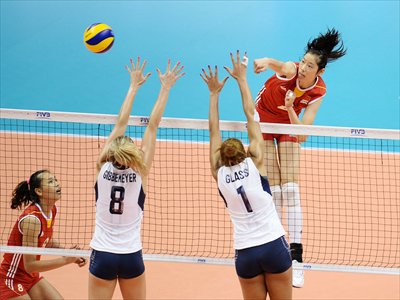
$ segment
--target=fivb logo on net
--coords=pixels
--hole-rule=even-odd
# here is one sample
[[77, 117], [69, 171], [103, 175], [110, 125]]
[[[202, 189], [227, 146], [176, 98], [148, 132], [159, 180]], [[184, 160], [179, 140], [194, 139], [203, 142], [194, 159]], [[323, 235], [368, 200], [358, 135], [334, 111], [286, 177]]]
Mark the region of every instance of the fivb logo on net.
[[50, 119], [51, 117], [51, 113], [46, 111], [37, 111], [36, 113], [36, 117], [40, 119]]
[[148, 125], [149, 121], [150, 118], [148, 117], [140, 117], [140, 124], [144, 125]]
[[366, 130], [361, 128], [359, 129], [353, 128], [350, 130], [350, 134], [353, 136], [365, 136], [367, 132], [366, 131]]

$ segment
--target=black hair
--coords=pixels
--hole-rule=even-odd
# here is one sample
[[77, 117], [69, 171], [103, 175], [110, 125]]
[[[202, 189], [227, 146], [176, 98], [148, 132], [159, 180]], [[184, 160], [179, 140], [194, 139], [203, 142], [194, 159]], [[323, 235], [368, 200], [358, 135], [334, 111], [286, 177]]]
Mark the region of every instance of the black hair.
[[[331, 62], [345, 55], [347, 50], [344, 47], [340, 34], [336, 29], [333, 28], [328, 30], [325, 34], [321, 34], [316, 38], [308, 42], [305, 50], [306, 54], [308, 53], [316, 55], [319, 59], [318, 64], [318, 70], [322, 69], [326, 67], [327, 63]], [[338, 49], [334, 50], [336, 46]]]
[[29, 180], [25, 180], [19, 183], [15, 188], [12, 193], [11, 206], [12, 209], [20, 208], [23, 206], [27, 206], [30, 202], [35, 203], [40, 203], [40, 200], [38, 196], [35, 191], [36, 188], [41, 188], [42, 178], [41, 174], [45, 172], [50, 172], [47, 170], [39, 170], [34, 173], [30, 176]]

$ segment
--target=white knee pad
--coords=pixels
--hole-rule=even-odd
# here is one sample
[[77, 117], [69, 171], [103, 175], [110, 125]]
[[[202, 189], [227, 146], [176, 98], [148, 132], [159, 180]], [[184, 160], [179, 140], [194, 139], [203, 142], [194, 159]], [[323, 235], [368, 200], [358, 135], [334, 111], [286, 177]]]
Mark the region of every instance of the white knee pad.
[[282, 218], [282, 211], [283, 203], [281, 187], [280, 185], [274, 185], [270, 187], [272, 195], [276, 210], [280, 219]]
[[288, 207], [293, 207], [300, 206], [300, 192], [298, 183], [290, 182], [289, 183], [283, 184], [282, 187], [282, 195], [283, 199]]

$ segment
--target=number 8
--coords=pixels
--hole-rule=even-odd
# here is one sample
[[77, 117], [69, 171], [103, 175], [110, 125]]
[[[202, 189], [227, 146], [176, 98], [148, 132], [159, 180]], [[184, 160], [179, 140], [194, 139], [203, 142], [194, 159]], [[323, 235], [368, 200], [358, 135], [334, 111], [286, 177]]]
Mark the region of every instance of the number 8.
[[124, 187], [120, 186], [112, 186], [111, 193], [111, 199], [110, 206], [109, 210], [111, 214], [122, 214], [124, 205], [123, 203], [125, 191]]

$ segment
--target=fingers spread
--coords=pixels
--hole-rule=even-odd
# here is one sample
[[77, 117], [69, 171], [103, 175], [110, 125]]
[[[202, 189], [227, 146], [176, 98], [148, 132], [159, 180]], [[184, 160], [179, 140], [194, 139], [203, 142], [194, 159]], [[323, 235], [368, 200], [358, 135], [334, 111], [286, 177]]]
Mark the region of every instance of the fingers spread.
[[180, 62], [179, 62], [173, 67], [172, 72], [174, 72], [178, 73], [180, 71], [176, 71], [178, 66], [180, 65]]
[[138, 56], [137, 60], [137, 64], [136, 69], [139, 69], [140, 65], [140, 56]]
[[147, 64], [147, 60], [146, 59], [143, 63], [142, 67], [141, 68], [142, 73], [144, 69]]
[[167, 70], [168, 73], [170, 70], [171, 61], [172, 60], [168, 59]]
[[211, 77], [208, 75], [207, 74], [205, 70], [203, 68], [202, 71], [206, 79], [210, 79]]
[[207, 84], [208, 82], [204, 76], [204, 75], [200, 73], [200, 75], [204, 82]]
[[210, 65], [208, 65], [208, 69], [209, 71], [210, 77], [213, 77], [213, 75]]
[[236, 65], [235, 64], [234, 58], [232, 53], [230, 53], [231, 61], [232, 61], [232, 65]]
[[229, 68], [225, 66], [224, 65], [224, 69], [232, 76], [232, 70]]
[[131, 69], [134, 70], [135, 70], [135, 66], [134, 65], [132, 57], [130, 60], [131, 65]]

